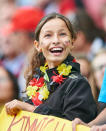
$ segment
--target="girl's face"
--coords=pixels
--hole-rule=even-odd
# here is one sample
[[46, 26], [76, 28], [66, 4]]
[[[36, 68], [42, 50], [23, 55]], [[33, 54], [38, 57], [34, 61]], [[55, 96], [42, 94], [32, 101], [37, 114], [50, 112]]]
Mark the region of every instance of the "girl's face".
[[45, 23], [41, 30], [39, 38], [39, 41], [38, 48], [40, 52], [41, 50], [48, 63], [49, 68], [51, 68], [55, 67], [63, 61], [64, 61], [64, 60], [68, 55], [70, 52], [71, 47], [72, 49], [72, 41], [70, 32], [67, 27], [64, 21], [58, 18], [57, 18], [49, 20], [47, 23]]
[[0, 67], [0, 103], [4, 103], [9, 101], [12, 100], [14, 91], [13, 90], [13, 85], [7, 73], [4, 68]]

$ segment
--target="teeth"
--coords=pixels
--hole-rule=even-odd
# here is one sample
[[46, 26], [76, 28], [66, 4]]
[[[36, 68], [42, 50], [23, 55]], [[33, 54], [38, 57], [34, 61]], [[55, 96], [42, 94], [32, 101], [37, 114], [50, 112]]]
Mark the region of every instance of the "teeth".
[[56, 50], [61, 51], [62, 51], [62, 48], [52, 48], [51, 51], [58, 51]]

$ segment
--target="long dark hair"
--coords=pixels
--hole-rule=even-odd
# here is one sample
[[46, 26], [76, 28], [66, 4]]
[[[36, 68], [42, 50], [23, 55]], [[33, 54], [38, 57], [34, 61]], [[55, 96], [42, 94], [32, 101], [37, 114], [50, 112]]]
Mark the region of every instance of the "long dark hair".
[[[29, 64], [28, 68], [26, 69], [25, 76], [26, 82], [26, 86], [28, 86], [29, 81], [32, 79], [34, 74], [37, 73], [35, 69], [37, 67], [39, 67], [45, 63], [45, 59], [42, 53], [39, 53], [35, 48], [35, 46], [32, 51], [30, 52], [32, 52], [30, 57]], [[42, 28], [45, 23], [52, 19], [58, 18], [62, 20], [66, 23], [66, 25], [70, 32], [71, 37], [73, 40], [77, 37], [76, 36], [73, 30], [71, 22], [70, 23], [69, 19], [62, 15], [57, 13], [52, 13], [48, 15], [44, 17], [43, 17], [37, 26], [35, 32], [35, 40], [39, 41], [39, 38], [40, 32]]]
[[13, 97], [13, 99], [19, 99], [19, 86], [17, 80], [17, 79], [10, 71], [6, 70], [11, 81], [12, 81], [14, 94]]
[[0, 64], [0, 68], [1, 66], [5, 71], [7, 74], [9, 78], [12, 83], [13, 97], [10, 99], [19, 99], [19, 86], [17, 80], [17, 79], [9, 70], [5, 68], [1, 65]]

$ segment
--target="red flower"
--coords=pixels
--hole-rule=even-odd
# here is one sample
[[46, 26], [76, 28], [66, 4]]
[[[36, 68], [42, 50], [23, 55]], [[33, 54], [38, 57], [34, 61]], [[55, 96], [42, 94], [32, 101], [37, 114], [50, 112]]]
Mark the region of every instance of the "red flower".
[[34, 79], [29, 82], [29, 83], [31, 86], [35, 86], [42, 87], [44, 84], [44, 78], [42, 77], [37, 80], [36, 78], [32, 78]]
[[61, 84], [62, 83], [64, 79], [67, 79], [62, 77], [64, 76], [60, 75], [57, 75], [55, 72], [56, 76], [52, 76], [53, 82], [55, 82]]
[[38, 93], [37, 91], [35, 96], [32, 96], [32, 102], [33, 102], [35, 106], [40, 106], [38, 105], [43, 104], [41, 103], [43, 102], [38, 99], [39, 95], [39, 91]]
[[71, 61], [75, 63], [77, 62], [75, 58]]

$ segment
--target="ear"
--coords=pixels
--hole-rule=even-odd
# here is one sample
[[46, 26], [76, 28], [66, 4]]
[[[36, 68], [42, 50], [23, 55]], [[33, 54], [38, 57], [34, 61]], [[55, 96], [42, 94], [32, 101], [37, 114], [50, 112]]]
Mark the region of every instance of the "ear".
[[74, 41], [76, 40], [72, 39], [70, 40], [71, 44], [70, 51], [72, 51], [74, 47]]
[[40, 51], [42, 50], [38, 41], [36, 40], [35, 39], [34, 44], [38, 52], [42, 52]]
[[75, 41], [75, 39], [72, 39], [71, 41], [72, 45], [72, 47]]

